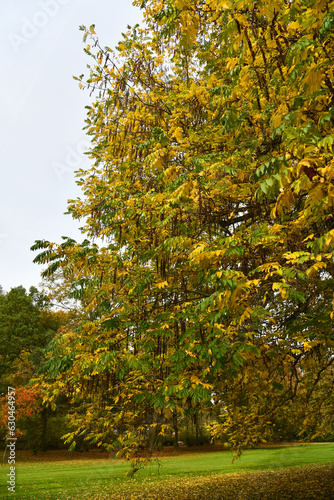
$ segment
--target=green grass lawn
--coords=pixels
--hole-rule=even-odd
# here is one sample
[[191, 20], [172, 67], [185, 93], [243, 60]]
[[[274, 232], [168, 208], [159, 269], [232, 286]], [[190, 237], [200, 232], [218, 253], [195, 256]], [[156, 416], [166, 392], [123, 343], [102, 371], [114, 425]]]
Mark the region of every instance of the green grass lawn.
[[257, 471], [271, 470], [304, 465], [327, 463], [334, 463], [334, 443], [322, 443], [305, 445], [273, 447], [264, 448], [246, 451], [241, 457], [232, 463], [233, 454], [229, 451], [207, 452], [165, 457], [160, 458], [161, 465], [158, 472], [158, 468], [155, 464], [138, 472], [133, 479], [126, 478], [125, 474], [130, 465], [122, 460], [108, 459], [80, 460], [66, 460], [54, 462], [17, 462], [16, 467], [16, 494], [9, 494], [6, 485], [8, 469], [8, 465], [4, 464], [0, 467], [0, 499], [14, 498], [22, 500], [47, 500], [65, 500], [80, 498], [89, 498], [93, 500], [108, 498], [108, 495], [125, 488], [128, 492], [127, 498], [132, 498], [130, 492], [142, 484], [173, 483], [195, 477]]

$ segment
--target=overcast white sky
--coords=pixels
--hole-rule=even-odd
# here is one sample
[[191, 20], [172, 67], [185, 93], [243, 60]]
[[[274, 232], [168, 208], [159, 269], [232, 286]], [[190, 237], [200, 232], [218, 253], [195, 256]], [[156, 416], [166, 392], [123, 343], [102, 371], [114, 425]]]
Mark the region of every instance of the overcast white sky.
[[1, 160], [0, 207], [0, 285], [6, 290], [21, 285], [27, 288], [39, 285], [41, 268], [32, 262], [36, 254], [29, 249], [37, 238], [60, 242], [61, 235], [80, 239], [79, 223], [63, 213], [67, 210], [67, 200], [82, 195], [75, 183], [74, 169], [89, 167], [89, 161], [82, 153], [82, 149], [90, 143], [83, 130], [86, 113], [85, 106], [91, 102], [88, 92], [79, 89], [73, 75], [87, 74], [86, 67], [91, 61], [83, 51], [82, 32], [78, 30], [79, 25], [96, 25], [96, 31], [103, 45], [114, 47], [120, 39], [128, 24], [133, 25], [141, 21], [142, 15], [140, 10], [132, 5], [132, 0], [1, 0], [1, 42], [0, 46], [1, 68], [1, 113], [0, 130]]

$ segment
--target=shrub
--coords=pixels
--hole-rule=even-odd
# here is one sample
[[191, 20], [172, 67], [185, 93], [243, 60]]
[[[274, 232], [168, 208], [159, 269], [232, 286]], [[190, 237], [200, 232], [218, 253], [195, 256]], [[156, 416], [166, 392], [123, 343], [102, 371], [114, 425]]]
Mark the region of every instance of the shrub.
[[162, 437], [162, 446], [173, 446], [175, 444], [175, 440], [174, 436], [167, 435]]
[[194, 434], [188, 432], [182, 433], [180, 435], [180, 440], [182, 440], [186, 445], [190, 447], [195, 446], [209, 445], [211, 441], [211, 439], [209, 433], [205, 432], [202, 431], [197, 438]]

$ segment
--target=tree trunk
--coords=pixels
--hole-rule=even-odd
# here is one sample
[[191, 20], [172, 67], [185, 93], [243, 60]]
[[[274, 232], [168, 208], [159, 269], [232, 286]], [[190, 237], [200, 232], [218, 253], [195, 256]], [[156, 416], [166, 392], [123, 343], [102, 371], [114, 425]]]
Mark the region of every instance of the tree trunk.
[[175, 447], [179, 447], [179, 442], [178, 444], [179, 438], [178, 427], [177, 410], [173, 411], [173, 426], [175, 437], [174, 441], [174, 445]]
[[41, 450], [44, 452], [48, 451], [47, 450], [47, 412], [46, 408], [43, 408], [41, 415], [42, 421], [42, 427], [41, 446]]
[[196, 410], [196, 413], [194, 417], [195, 423], [196, 440], [196, 446], [200, 445], [199, 444], [199, 425], [198, 410]]

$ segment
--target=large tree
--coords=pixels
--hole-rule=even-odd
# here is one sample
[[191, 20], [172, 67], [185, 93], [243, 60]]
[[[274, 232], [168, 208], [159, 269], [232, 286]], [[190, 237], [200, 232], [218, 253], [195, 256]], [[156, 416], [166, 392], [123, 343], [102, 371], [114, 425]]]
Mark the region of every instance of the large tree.
[[333, 28], [333, 1], [302, 0], [295, 2], [196, 0], [146, 0], [134, 2], [143, 8], [146, 26], [129, 29], [115, 51], [100, 46], [93, 27], [83, 28], [87, 54], [93, 58], [89, 78], [80, 77], [80, 86], [90, 88], [97, 97], [88, 109], [86, 130], [92, 139], [92, 168], [77, 175], [85, 196], [68, 204], [73, 218], [85, 220], [83, 244], [66, 237], [60, 245], [38, 240], [33, 249], [45, 248], [35, 261], [50, 264], [44, 276], [60, 271], [73, 297], [82, 301], [84, 312], [80, 329], [61, 337], [47, 368], [53, 377], [49, 398], [54, 399], [54, 390], [73, 395], [75, 431], [69, 439], [81, 434], [98, 443], [112, 444], [118, 437], [127, 448], [142, 441], [153, 446], [159, 433], [179, 414], [204, 410], [217, 416], [213, 432], [238, 448], [273, 436], [287, 415], [292, 427], [312, 438], [331, 421], [333, 406], [333, 253], [334, 243], [333, 196], [334, 161], [332, 152], [334, 119]]

